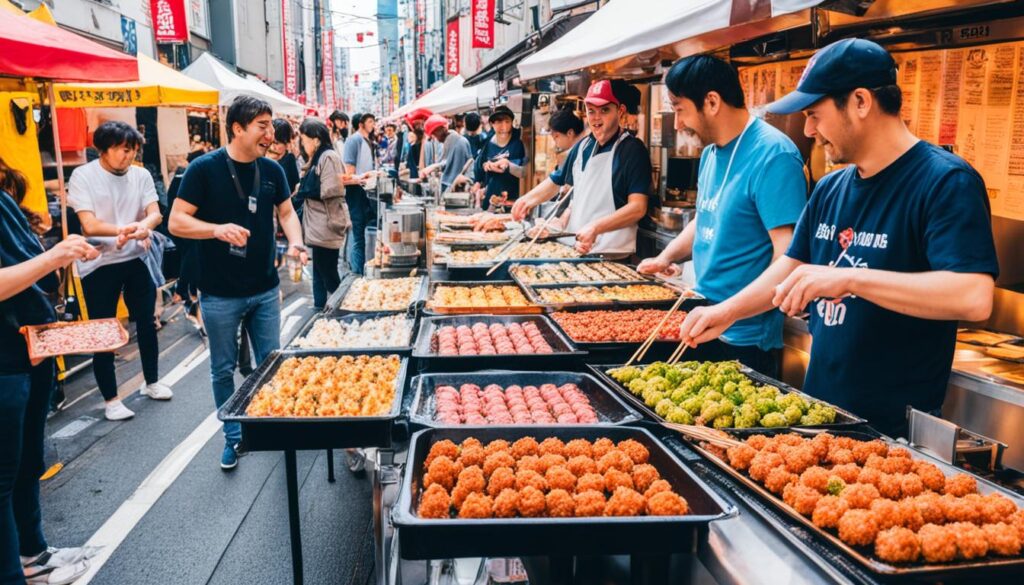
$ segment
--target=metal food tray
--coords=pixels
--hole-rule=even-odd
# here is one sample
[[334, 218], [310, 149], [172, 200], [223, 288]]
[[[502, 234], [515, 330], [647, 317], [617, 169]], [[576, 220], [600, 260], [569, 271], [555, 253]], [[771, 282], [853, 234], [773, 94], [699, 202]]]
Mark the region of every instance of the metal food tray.
[[[680, 294], [679, 290], [654, 282], [602, 282], [600, 283], [581, 283], [571, 284], [567, 283], [549, 284], [521, 284], [521, 287], [530, 301], [547, 311], [559, 311], [574, 308], [607, 309], [612, 308], [647, 308], [670, 307], [674, 304]], [[674, 294], [673, 298], [665, 300], [631, 301], [611, 300], [601, 302], [595, 301], [555, 303], [543, 301], [537, 290], [579, 287], [626, 286], [631, 284], [644, 285], [663, 286]], [[688, 300], [684, 300], [681, 309], [686, 310]], [[703, 301], [703, 298], [698, 299], [694, 296], [690, 301]]]
[[364, 314], [413, 312], [418, 302], [424, 300], [429, 283], [429, 278], [425, 275], [418, 276], [421, 280], [419, 289], [415, 291], [409, 306], [405, 309], [360, 311], [342, 308], [342, 304], [351, 287], [360, 276], [355, 274], [349, 274], [342, 282], [336, 290], [328, 299], [325, 304], [325, 314], [332, 316], [338, 316], [352, 314]]
[[[612, 281], [568, 281], [553, 283], [533, 283], [527, 282], [521, 279], [516, 269], [521, 265], [526, 264], [522, 262], [516, 261], [508, 269], [510, 277], [524, 290], [528, 287], [535, 286], [548, 286], [552, 287], [563, 286], [591, 286], [622, 285], [641, 284], [645, 285], [652, 284], [661, 284], [653, 279], [644, 278], [641, 274], [639, 279]], [[597, 263], [603, 262], [603, 260], [596, 258], [590, 258], [587, 260]], [[551, 265], [563, 261], [559, 260], [550, 261]]]
[[[624, 554], [666, 554], [690, 550], [701, 539], [706, 539], [710, 522], [735, 515], [736, 511], [648, 432], [643, 429], [623, 426], [532, 426], [528, 427], [467, 427], [430, 429], [417, 432], [412, 438], [400, 497], [391, 517], [398, 530], [401, 557], [412, 560], [473, 557], [560, 556]], [[423, 464], [433, 443], [446, 439], [459, 443], [472, 436], [485, 443], [498, 439], [513, 441], [526, 436], [541, 438], [556, 437], [565, 441], [577, 438], [592, 440], [606, 437], [616, 442], [627, 439], [637, 440], [650, 450], [650, 461], [679, 494], [687, 500], [692, 514], [683, 516], [475, 519], [425, 519], [417, 516], [418, 500], [422, 484]]]
[[432, 315], [486, 314], [497, 315], [512, 315], [539, 314], [543, 313], [543, 309], [536, 305], [530, 305], [515, 307], [435, 307], [430, 304], [437, 288], [441, 286], [466, 287], [501, 286], [510, 286], [522, 290], [514, 281], [497, 280], [493, 281], [481, 281], [437, 281], [431, 282], [428, 288], [424, 310], [425, 314]]
[[390, 353], [405, 354], [410, 353], [418, 331], [419, 321], [414, 315], [406, 315], [406, 319], [411, 320], [412, 324], [409, 341], [406, 345], [393, 347], [356, 347], [334, 348], [329, 347], [302, 349], [294, 345], [296, 340], [307, 336], [314, 327], [315, 322], [322, 320], [329, 320], [360, 323], [364, 321], [378, 318], [394, 316], [401, 313], [399, 312], [354, 313], [342, 315], [316, 314], [310, 319], [306, 323], [292, 339], [287, 349], [292, 349], [302, 351], [348, 352], [359, 351], [377, 351]]
[[[864, 425], [868, 421], [852, 413], [841, 408], [810, 396], [790, 386], [763, 375], [741, 364], [740, 371], [758, 384], [777, 386], [784, 394], [795, 393], [809, 402], [819, 402], [836, 410], [836, 423], [821, 425], [795, 426], [780, 427], [776, 429], [761, 427], [753, 427], [741, 429], [727, 428], [723, 430], [739, 435], [745, 435], [779, 430], [806, 429], [841, 430]], [[623, 366], [624, 364], [605, 365], [595, 364], [586, 365], [598, 378], [618, 392], [635, 407], [649, 418], [659, 423], [666, 420], [655, 413], [641, 398], [631, 393], [628, 389], [605, 373], [606, 370]]]
[[387, 414], [370, 417], [259, 417], [246, 415], [245, 410], [258, 390], [271, 379], [285, 359], [292, 357], [338, 357], [344, 355], [391, 355], [395, 352], [374, 350], [364, 351], [347, 351], [277, 350], [254, 371], [218, 411], [218, 418], [224, 422], [241, 423], [244, 447], [249, 451], [304, 450], [371, 447], [387, 448], [391, 446], [393, 425], [400, 415], [409, 359], [403, 356], [395, 384], [395, 397], [391, 408]]
[[[889, 578], [905, 578], [916, 580], [968, 579], [972, 582], [981, 582], [982, 578], [1000, 575], [1021, 575], [1024, 570], [1024, 556], [1010, 557], [988, 557], [984, 560], [964, 560], [938, 564], [929, 564], [925, 562], [898, 565], [879, 560], [871, 554], [871, 547], [856, 547], [846, 544], [834, 533], [815, 526], [811, 520], [803, 516], [746, 474], [738, 471], [707, 449], [691, 442], [690, 446], [724, 472], [744, 485], [792, 519], [800, 523], [807, 529], [826, 540], [870, 572]], [[961, 472], [973, 476], [977, 482], [979, 492], [983, 494], [997, 492], [1012, 500], [1019, 507], [1024, 507], [1024, 497], [1002, 488], [982, 478], [969, 473], [884, 436], [848, 430], [835, 431], [802, 427], [789, 429], [768, 429], [760, 434], [776, 434], [780, 432], [794, 432], [810, 436], [823, 432], [838, 436], [845, 436], [860, 440], [882, 439], [889, 447], [901, 447], [909, 450], [913, 458], [927, 461], [939, 467], [947, 477]]]
[[[445, 384], [457, 388], [464, 384], [476, 384], [483, 388], [491, 384], [499, 384], [503, 389], [513, 385], [539, 387], [544, 384], [575, 384], [587, 397], [599, 420], [599, 425], [621, 425], [641, 420], [642, 415], [625, 402], [615, 393], [590, 374], [580, 372], [558, 371], [545, 372], [540, 371], [522, 372], [496, 369], [461, 373], [444, 373], [422, 374], [413, 378], [409, 389], [415, 391], [408, 415], [410, 423], [424, 427], [451, 427], [436, 420], [434, 414], [436, 388]], [[456, 428], [473, 428], [474, 425], [459, 424]], [[580, 426], [575, 424], [566, 426]]]
[[[594, 342], [580, 341], [572, 337], [553, 316], [553, 312], [579, 312], [599, 310], [605, 311], [613, 310], [617, 308], [572, 307], [559, 311], [552, 311], [547, 315], [555, 325], [577, 346], [588, 351], [617, 352], [634, 352], [646, 339], [634, 342], [620, 341], [608, 341]], [[656, 339], [651, 345], [646, 355], [650, 360], [650, 356], [657, 354], [659, 349], [675, 348], [682, 340]], [[630, 310], [625, 307], [616, 307], [625, 310]], [[650, 309], [653, 307], [633, 307]]]
[[[67, 355], [90, 355], [96, 353], [109, 352], [117, 350], [127, 344], [130, 340], [130, 335], [117, 318], [105, 318], [86, 321], [56, 322], [40, 325], [21, 326], [19, 331], [26, 339], [27, 352], [33, 364], [51, 357]], [[97, 323], [99, 322], [109, 322], [117, 326], [119, 337], [117, 343], [108, 346], [98, 347], [72, 352], [44, 353], [38, 348], [39, 338], [39, 333], [51, 329], [80, 327], [88, 323]]]
[[[567, 359], [575, 359], [587, 354], [585, 351], [580, 351], [571, 340], [544, 315], [484, 315], [475, 314], [422, 318], [419, 330], [411, 355], [418, 360], [421, 368], [442, 368], [459, 371], [469, 369], [473, 371], [492, 367], [496, 368], [509, 367], [511, 361], [517, 367], [536, 367], [558, 365], [563, 365]], [[554, 352], [550, 354], [507, 354], [464, 356], [442, 356], [433, 351], [432, 344], [434, 335], [439, 328], [448, 325], [457, 327], [461, 325], [470, 326], [476, 322], [509, 324], [510, 323], [535, 322]]]

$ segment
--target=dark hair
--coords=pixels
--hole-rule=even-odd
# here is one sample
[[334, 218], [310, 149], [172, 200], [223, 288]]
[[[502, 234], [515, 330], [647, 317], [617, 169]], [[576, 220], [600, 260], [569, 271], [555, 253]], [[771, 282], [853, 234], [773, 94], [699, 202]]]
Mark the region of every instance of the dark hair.
[[141, 146], [143, 141], [143, 136], [138, 130], [124, 122], [118, 121], [107, 121], [100, 125], [95, 131], [93, 137], [93, 143], [96, 149], [101, 153], [105, 152], [111, 148], [122, 145], [126, 145], [130, 148], [137, 148]]
[[332, 149], [332, 141], [328, 127], [322, 120], [315, 118], [306, 118], [301, 124], [299, 128], [299, 133], [308, 137], [319, 139], [320, 143], [320, 147], [316, 153], [305, 153], [308, 159], [315, 164], [315, 159], [319, 159], [319, 155], [322, 151]]
[[744, 96], [737, 72], [733, 66], [725, 61], [708, 55], [696, 55], [678, 60], [671, 68], [665, 78], [665, 86], [677, 97], [684, 97], [692, 101], [698, 109], [702, 108], [706, 97], [710, 91], [717, 92], [725, 103], [735, 108], [742, 108], [745, 104]]
[[564, 108], [557, 111], [550, 117], [548, 126], [551, 130], [566, 134], [570, 131], [574, 131], [578, 135], [584, 130], [584, 122], [575, 114], [571, 108]]
[[229, 107], [225, 118], [227, 136], [229, 141], [234, 139], [233, 125], [237, 123], [245, 128], [254, 120], [258, 117], [265, 114], [272, 115], [272, 110], [269, 103], [261, 99], [255, 97], [242, 95], [235, 98]]
[[329, 117], [329, 121], [333, 122], [335, 121], [339, 121], [349, 122], [349, 116], [343, 112], [339, 110], [334, 110]]
[[[893, 84], [876, 88], [868, 88], [883, 113], [893, 116], [899, 115], [902, 105], [902, 91], [898, 85]], [[849, 96], [855, 91], [851, 90], [838, 94], [829, 96], [834, 100], [836, 108], [841, 109], [846, 108]]]
[[641, 94], [640, 90], [633, 85], [621, 79], [613, 79], [611, 83], [613, 93], [620, 102], [626, 109], [629, 114], [638, 115], [640, 111]]
[[367, 120], [376, 120], [375, 114], [369, 113], [363, 113], [359, 118], [358, 122], [355, 122], [355, 125], [360, 126]]
[[291, 142], [295, 135], [295, 131], [290, 122], [284, 119], [278, 118], [273, 120], [274, 134], [274, 138], [276, 142], [286, 144]]
[[19, 206], [22, 202], [27, 192], [27, 181], [25, 175], [18, 170], [11, 167], [0, 157], [0, 190], [7, 192]]
[[481, 118], [479, 112], [470, 112], [465, 115], [464, 121], [465, 125], [465, 129], [470, 132], [475, 132], [480, 128], [481, 124]]
[[395, 123], [390, 121], [386, 123], [385, 122], [384, 127], [385, 129], [389, 128], [389, 127], [393, 129], [397, 129], [397, 127]]

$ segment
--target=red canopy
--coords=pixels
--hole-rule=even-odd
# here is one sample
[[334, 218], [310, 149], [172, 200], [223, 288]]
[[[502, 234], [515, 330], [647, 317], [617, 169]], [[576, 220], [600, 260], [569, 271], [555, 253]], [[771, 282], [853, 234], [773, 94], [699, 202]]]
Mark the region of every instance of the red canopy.
[[134, 57], [113, 50], [68, 31], [0, 9], [0, 76], [27, 77], [48, 80], [83, 82], [111, 82], [134, 81], [139, 79], [137, 61]]

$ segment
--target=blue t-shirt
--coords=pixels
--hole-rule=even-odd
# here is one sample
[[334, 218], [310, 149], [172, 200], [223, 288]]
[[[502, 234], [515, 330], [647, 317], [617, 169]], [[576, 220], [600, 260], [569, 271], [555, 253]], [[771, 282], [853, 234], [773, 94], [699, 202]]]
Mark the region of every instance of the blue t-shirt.
[[[906, 273], [933, 271], [998, 274], [986, 188], [980, 175], [960, 158], [922, 140], [894, 162], [871, 178], [862, 179], [853, 165], [824, 177], [817, 185], [796, 230], [787, 255], [801, 262], [845, 267], [866, 268]], [[849, 297], [838, 300], [818, 300], [809, 307], [813, 342], [804, 389], [808, 393], [859, 414], [881, 430], [900, 428], [904, 423], [908, 404], [925, 411], [940, 408], [946, 391], [954, 351], [957, 322], [916, 318], [891, 311], [861, 298]], [[850, 244], [840, 257], [843, 243]]]
[[367, 141], [359, 132], [349, 136], [344, 143], [344, 150], [342, 154], [343, 162], [347, 165], [351, 165], [355, 167], [355, 174], [361, 175], [374, 170], [374, 160], [373, 153]]
[[[650, 155], [642, 141], [629, 134], [620, 144], [613, 157], [612, 168], [613, 195], [616, 209], [623, 207], [628, 201], [628, 196], [635, 193], [648, 194], [650, 190], [652, 169]], [[558, 186], [573, 185], [573, 169], [577, 156], [582, 156], [582, 168], [585, 170], [590, 158], [594, 153], [597, 142], [592, 135], [584, 138], [575, 144], [569, 152], [562, 166], [550, 174], [549, 178]], [[619, 136], [617, 133], [611, 140], [597, 148], [597, 153], [608, 152], [612, 150]]]
[[[762, 120], [754, 119], [736, 150], [738, 137], [721, 148], [709, 147], [702, 152], [699, 171], [696, 228], [692, 252], [698, 292], [714, 302], [721, 302], [733, 296], [758, 277], [771, 263], [773, 251], [769, 230], [797, 223], [807, 201], [807, 188], [800, 152], [787, 136]], [[774, 310], [736, 323], [721, 336], [724, 341], [736, 346], [756, 346], [763, 350], [781, 348], [784, 315]], [[734, 152], [733, 163], [727, 179], [726, 168]], [[722, 187], [723, 180], [728, 180], [725, 189], [716, 197]]]
[[483, 168], [483, 164], [504, 153], [510, 162], [517, 166], [524, 166], [526, 159], [525, 148], [521, 140], [513, 138], [504, 146], [500, 146], [492, 140], [485, 143], [476, 158], [473, 171], [475, 179], [481, 184], [486, 186], [486, 192], [487, 196], [499, 195], [503, 192], [507, 192], [510, 201], [519, 198], [520, 179], [511, 173], [511, 169], [503, 173], [485, 172]]

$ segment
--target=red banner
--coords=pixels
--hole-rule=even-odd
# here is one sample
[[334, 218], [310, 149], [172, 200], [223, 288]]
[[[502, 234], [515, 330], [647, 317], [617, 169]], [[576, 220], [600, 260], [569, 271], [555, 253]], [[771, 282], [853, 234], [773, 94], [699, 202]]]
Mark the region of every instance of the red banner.
[[426, 20], [426, 5], [425, 0], [417, 0], [416, 9], [416, 31], [418, 42], [418, 50], [420, 55], [425, 55]]
[[495, 44], [494, 36], [495, 0], [472, 0], [472, 48], [494, 48]]
[[324, 86], [324, 103], [330, 109], [336, 108], [335, 70], [333, 44], [333, 30], [328, 30], [324, 32], [323, 47], [324, 52], [322, 62]]
[[189, 36], [185, 6], [185, 0], [151, 0], [150, 5], [155, 41], [159, 43], [181, 43], [188, 42]]
[[455, 18], [447, 22], [445, 53], [446, 57], [446, 73], [453, 76], [459, 74], [460, 70], [459, 56], [460, 52], [459, 23], [459, 19]]
[[282, 46], [283, 68], [283, 93], [289, 98], [294, 100], [298, 97], [296, 52], [294, 39], [288, 34], [291, 21], [291, 9], [289, 0], [282, 0]]

